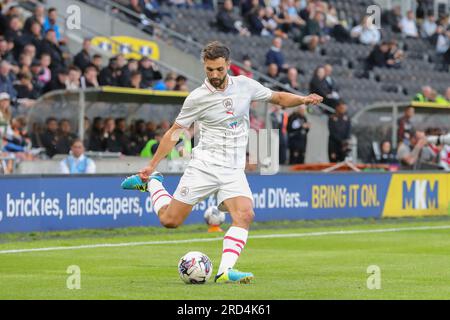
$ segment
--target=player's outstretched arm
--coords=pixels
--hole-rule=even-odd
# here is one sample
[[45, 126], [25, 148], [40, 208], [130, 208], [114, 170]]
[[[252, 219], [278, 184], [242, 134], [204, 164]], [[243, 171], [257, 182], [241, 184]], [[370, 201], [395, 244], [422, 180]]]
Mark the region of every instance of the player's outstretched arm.
[[305, 96], [296, 95], [291, 93], [285, 92], [280, 92], [274, 91], [269, 102], [275, 104], [279, 105], [284, 108], [288, 108], [298, 106], [304, 104], [308, 105], [309, 104], [318, 104], [323, 101], [323, 97], [316, 94], [312, 94]]
[[180, 135], [182, 131], [182, 127], [175, 123], [164, 135], [160, 142], [155, 154], [151, 160], [148, 166], [144, 168], [139, 171], [139, 175], [143, 181], [146, 181], [148, 177], [156, 168], [161, 160], [165, 158], [171, 151], [179, 140]]

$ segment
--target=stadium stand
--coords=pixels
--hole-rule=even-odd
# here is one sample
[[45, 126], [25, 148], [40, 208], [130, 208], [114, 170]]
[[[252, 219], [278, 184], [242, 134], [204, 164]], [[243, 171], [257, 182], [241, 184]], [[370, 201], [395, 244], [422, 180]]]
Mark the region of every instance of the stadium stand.
[[[156, 39], [163, 40], [183, 52], [198, 57], [199, 47], [211, 40], [219, 40], [231, 47], [233, 60], [241, 67], [244, 59], [249, 56], [253, 70], [249, 74], [274, 89], [285, 89], [286, 70], [279, 70], [268, 79], [267, 52], [272, 48], [274, 36], [280, 37], [284, 66], [296, 68], [298, 73], [297, 88], [301, 93], [310, 91], [313, 78], [319, 67], [330, 65], [333, 73], [319, 80], [319, 85], [333, 84], [328, 101], [333, 108], [333, 101], [344, 100], [348, 108], [350, 118], [371, 104], [383, 102], [403, 104], [417, 98], [424, 86], [431, 86], [432, 94], [425, 102], [436, 101], [448, 104], [450, 38], [448, 12], [433, 12], [432, 8], [415, 1], [407, 1], [409, 8], [397, 7], [382, 12], [381, 21], [380, 38], [375, 37], [374, 43], [363, 40], [365, 29], [357, 26], [367, 22], [367, 9], [373, 2], [368, 0], [292, 1], [227, 1], [227, 19], [233, 20], [234, 29], [226, 30], [218, 26], [217, 20], [223, 9], [224, 1], [177, 1], [175, 5], [172, 1], [84, 0], [85, 4], [101, 9], [108, 8], [121, 21], [134, 26]], [[0, 83], [10, 96], [14, 115], [22, 114], [35, 103], [32, 98], [53, 89], [80, 88], [81, 71], [89, 62], [89, 43], [85, 41], [86, 51], [70, 52], [70, 41], [58, 32], [52, 32], [52, 25], [56, 25], [46, 8], [35, 6], [35, 1], [22, 1], [19, 6], [7, 3], [2, 10], [2, 22], [5, 27], [0, 43], [3, 73], [8, 74]], [[99, 80], [91, 86], [106, 85], [117, 85], [152, 88], [171, 88], [177, 75], [166, 69], [162, 74], [156, 68], [156, 60], [144, 69], [134, 70], [134, 60], [127, 61], [119, 54], [100, 70], [98, 65], [93, 65], [96, 69], [90, 68], [89, 77]], [[20, 14], [21, 7], [35, 12], [35, 20], [51, 31], [33, 36], [33, 32], [20, 27], [13, 17]], [[38, 73], [46, 70], [46, 63], [41, 57], [43, 52], [50, 54], [51, 63], [48, 67], [54, 77], [45, 84], [45, 77]], [[28, 43], [41, 43], [35, 54], [40, 60], [25, 58]], [[139, 148], [125, 151], [122, 147], [121, 153], [139, 155]], [[126, 131], [134, 136], [140, 135], [133, 131], [138, 123], [133, 123]], [[421, 36], [416, 37], [405, 28], [416, 28]], [[33, 81], [28, 85], [27, 67], [30, 71]], [[39, 146], [39, 139], [32, 139], [34, 146]], [[311, 46], [311, 42], [316, 35], [317, 43]], [[33, 17], [26, 20], [30, 28]], [[176, 33], [182, 37], [172, 37], [169, 33]], [[174, 87], [186, 89], [185, 84]], [[149, 132], [144, 141], [153, 135]], [[416, 11], [407, 13], [411, 7]], [[404, 18], [409, 14], [412, 20]], [[71, 66], [74, 61], [78, 67]]]

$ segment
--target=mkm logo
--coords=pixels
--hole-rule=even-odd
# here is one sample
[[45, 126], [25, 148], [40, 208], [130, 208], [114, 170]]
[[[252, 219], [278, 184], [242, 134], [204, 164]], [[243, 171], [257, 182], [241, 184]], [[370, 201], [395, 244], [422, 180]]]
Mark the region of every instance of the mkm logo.
[[432, 182], [428, 180], [414, 180], [410, 183], [404, 180], [402, 186], [403, 194], [402, 209], [413, 209], [417, 210], [426, 209], [438, 209], [439, 198], [438, 196], [439, 184], [437, 180]]

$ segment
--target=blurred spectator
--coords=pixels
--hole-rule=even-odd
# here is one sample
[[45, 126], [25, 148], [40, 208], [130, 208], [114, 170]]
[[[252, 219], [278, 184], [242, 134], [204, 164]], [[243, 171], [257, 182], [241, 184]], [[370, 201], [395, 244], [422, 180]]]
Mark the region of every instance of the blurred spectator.
[[93, 87], [95, 88], [99, 87], [98, 78], [98, 72], [96, 67], [92, 65], [89, 66], [85, 68], [84, 74], [85, 84], [87, 88]]
[[325, 32], [324, 28], [325, 26], [325, 15], [321, 12], [316, 12], [313, 19], [308, 19], [306, 25], [304, 32], [302, 34], [301, 42], [302, 46], [313, 52], [317, 50], [319, 46], [325, 44], [330, 38]]
[[366, 63], [367, 61], [367, 66], [368, 70], [371, 70], [376, 67], [381, 68], [388, 67], [389, 46], [387, 42], [383, 42], [379, 45], [375, 45], [368, 57]]
[[24, 152], [31, 147], [31, 142], [27, 134], [26, 130], [27, 122], [25, 117], [19, 116], [11, 119], [10, 124], [7, 128], [6, 133], [3, 137], [4, 142], [3, 151], [16, 153], [17, 152]]
[[11, 41], [15, 44], [14, 52], [15, 58], [19, 55], [21, 47], [17, 46], [18, 43], [23, 34], [22, 31], [22, 23], [18, 16], [11, 16], [9, 20], [8, 27], [8, 28], [5, 33], [5, 38], [9, 39]]
[[249, 30], [252, 35], [262, 35], [264, 29], [264, 25], [263, 20], [264, 22], [265, 8], [263, 7], [259, 7], [259, 6], [251, 9], [246, 16], [248, 25], [249, 26]]
[[412, 134], [415, 130], [414, 131], [414, 126], [412, 122], [414, 120], [412, 120], [415, 114], [415, 110], [413, 106], [409, 106], [404, 110], [404, 114], [398, 121], [398, 140], [399, 142], [403, 141], [406, 144], [408, 144]]
[[96, 173], [96, 166], [93, 160], [84, 155], [85, 149], [82, 141], [76, 138], [72, 143], [70, 149], [70, 155], [60, 162], [60, 172], [64, 174], [92, 174]]
[[397, 160], [398, 158], [403, 169], [410, 170], [417, 169], [419, 165], [419, 161], [420, 154], [423, 148], [427, 143], [427, 141], [423, 132], [417, 131], [411, 135], [410, 139], [409, 144], [407, 144], [400, 142], [397, 152]]
[[329, 136], [328, 151], [330, 162], [341, 162], [345, 160], [351, 150], [350, 150], [349, 146], [349, 142], [351, 131], [351, 121], [347, 113], [347, 106], [344, 102], [339, 102], [336, 107], [336, 113], [331, 115], [328, 122]]
[[282, 0], [279, 4], [278, 8], [278, 12], [275, 19], [280, 29], [286, 37], [289, 35], [294, 38], [298, 36], [300, 29], [305, 25], [305, 21], [299, 16], [293, 0]]
[[436, 33], [430, 38], [431, 42], [435, 47], [436, 53], [444, 55], [446, 54], [450, 47], [450, 31], [447, 31], [445, 27], [439, 25], [436, 30]]
[[287, 112], [283, 111], [280, 106], [274, 104], [270, 116], [272, 124], [272, 129], [278, 129], [279, 135], [279, 164], [284, 164], [286, 163], [288, 143], [287, 126], [288, 128], [288, 116]]
[[130, 139], [127, 133], [127, 127], [125, 118], [119, 118], [117, 119], [116, 120], [116, 127], [114, 133], [117, 140], [121, 148], [120, 152], [125, 155], [131, 155], [132, 153], [130, 142]]
[[52, 7], [48, 9], [48, 14], [45, 20], [43, 26], [43, 30], [46, 34], [49, 30], [53, 30], [55, 33], [57, 43], [63, 40], [60, 31], [59, 27], [57, 24], [57, 19], [58, 15], [57, 13], [57, 9]]
[[43, 26], [45, 22], [46, 19], [45, 14], [45, 6], [41, 4], [37, 4], [34, 10], [33, 15], [26, 19], [24, 27], [24, 31], [28, 31], [32, 29], [32, 24], [36, 22], [41, 26]]
[[219, 30], [226, 33], [230, 33], [239, 34], [242, 36], [249, 36], [250, 32], [245, 28], [242, 21], [235, 18], [233, 12], [233, 2], [230, 0], [225, 0], [222, 7], [218, 9], [217, 16], [216, 15], [217, 25]]
[[[267, 69], [267, 73], [266, 75], [273, 80], [278, 81], [279, 79], [279, 70], [277, 65], [278, 64], [272, 63], [268, 65]], [[278, 90], [278, 87], [273, 85], [272, 83], [268, 82], [263, 82], [263, 85], [270, 87], [271, 87], [272, 90]]]
[[418, 30], [413, 10], [409, 10], [406, 16], [401, 19], [400, 24], [400, 28], [402, 32], [402, 34], [406, 37], [415, 38], [419, 37]]
[[324, 65], [325, 77], [325, 83], [328, 87], [328, 91], [331, 92], [325, 97], [328, 99], [333, 100], [331, 99], [338, 100], [340, 99], [340, 97], [336, 83], [336, 82], [333, 78], [333, 68], [331, 64], [326, 64]]
[[42, 36], [42, 27], [40, 23], [36, 21], [33, 21], [30, 26], [30, 30], [25, 30], [24, 34], [20, 37], [18, 45], [18, 52], [22, 51], [22, 49], [24, 49], [26, 45], [33, 45], [35, 49], [35, 53], [33, 57], [33, 59], [36, 55], [36, 53], [40, 53], [41, 49], [41, 44], [43, 39]]
[[92, 127], [89, 140], [89, 150], [94, 151], [104, 151], [105, 149], [104, 137], [103, 133], [104, 127], [104, 122], [102, 118], [100, 117], [95, 117], [93, 121]]
[[110, 58], [108, 66], [102, 69], [99, 75], [99, 84], [102, 86], [118, 86], [119, 84], [119, 80], [121, 73], [121, 71], [119, 65], [118, 57], [116, 56], [117, 57]]
[[149, 138], [147, 133], [145, 121], [141, 119], [140, 119], [135, 122], [134, 131], [131, 136], [131, 140], [134, 154], [139, 154], [140, 152], [144, 147]]
[[174, 88], [175, 91], [185, 91], [185, 92], [189, 91], [187, 85], [187, 79], [186, 77], [182, 75], [178, 75], [176, 78], [176, 84]]
[[264, 8], [264, 14], [263, 18], [262, 23], [264, 27], [260, 34], [263, 36], [275, 36], [286, 37], [286, 36], [278, 27], [275, 16], [275, 13], [272, 7], [268, 6]]
[[137, 71], [132, 71], [130, 75], [130, 83], [128, 87], [130, 87], [136, 89], [141, 89], [145, 88], [142, 85], [142, 76], [140, 72], [136, 70]]
[[323, 97], [324, 97], [323, 103], [333, 108], [335, 108], [339, 101], [336, 97], [338, 97], [337, 93], [333, 93], [333, 88], [327, 80], [327, 72], [324, 67], [321, 66], [316, 69], [310, 82], [310, 92], [315, 93]]
[[355, 26], [351, 31], [351, 37], [357, 40], [359, 43], [367, 45], [374, 45], [380, 42], [381, 36], [380, 32], [374, 24], [373, 22], [373, 18], [369, 16], [365, 16], [359, 25]]
[[66, 85], [67, 89], [71, 90], [75, 90], [80, 88], [80, 85], [81, 71], [78, 67], [74, 66], [70, 66], [69, 68], [67, 80]]
[[392, 40], [388, 43], [389, 47], [389, 50], [387, 56], [387, 66], [391, 68], [400, 68], [401, 64], [405, 57], [403, 50], [399, 49], [397, 41], [393, 40]]
[[[427, 168], [431, 168], [438, 169], [439, 167], [439, 154], [442, 149], [442, 145], [437, 145], [427, 142], [420, 153], [419, 159], [421, 164], [421, 169]], [[434, 135], [442, 135], [442, 130], [433, 128], [428, 128], [425, 132], [425, 136]]]
[[65, 63], [62, 49], [61, 49], [57, 39], [55, 31], [52, 29], [48, 29], [46, 33], [45, 39], [42, 41], [41, 50], [44, 53], [48, 53], [51, 57], [51, 63], [50, 68], [52, 71], [61, 67], [65, 66]]
[[434, 97], [433, 90], [434, 89], [429, 86], [424, 86], [422, 87], [422, 91], [421, 93], [417, 93], [413, 99], [413, 101], [424, 102], [434, 102]]
[[32, 77], [31, 73], [27, 72], [23, 72], [18, 75], [17, 80], [18, 78], [19, 83], [14, 86], [15, 89], [17, 93], [17, 98], [20, 99], [30, 99], [34, 100], [38, 99], [40, 93], [34, 86], [32, 82]]
[[52, 157], [56, 154], [56, 147], [58, 140], [58, 123], [55, 117], [50, 117], [46, 119], [46, 127], [44, 131], [41, 135], [40, 140], [42, 144], [42, 147], [44, 147], [46, 151], [47, 156], [51, 158]]
[[5, 92], [0, 92], [0, 123], [7, 124], [11, 119], [11, 109], [10, 107], [11, 103], [9, 94]]
[[286, 77], [280, 80], [287, 88], [290, 88], [294, 90], [300, 90], [300, 84], [298, 81], [298, 72], [297, 68], [293, 67], [288, 68], [288, 69]]
[[55, 145], [56, 153], [57, 154], [68, 154], [70, 150], [72, 144], [75, 139], [77, 139], [77, 135], [76, 134], [72, 132], [71, 124], [70, 124], [69, 120], [65, 119], [61, 119], [59, 122], [59, 127], [56, 146]]
[[52, 79], [52, 75], [51, 71], [49, 67], [51, 64], [51, 58], [50, 54], [46, 53], [43, 53], [40, 58], [40, 73], [38, 77], [39, 81], [43, 83], [45, 85], [51, 81]]
[[306, 106], [301, 104], [298, 109], [291, 114], [288, 118], [287, 130], [288, 134], [289, 158], [289, 164], [304, 164], [307, 142], [307, 135], [311, 125], [308, 121], [306, 117]]
[[7, 92], [9, 95], [12, 101], [15, 101], [17, 97], [17, 93], [15, 89], [14, 88], [13, 83], [15, 79], [14, 75], [12, 72], [11, 64], [5, 60], [1, 61], [0, 62], [0, 92]]
[[243, 67], [242, 68], [232, 63], [230, 67], [230, 69], [233, 75], [235, 76], [242, 75], [246, 76], [250, 78], [253, 78], [253, 74], [251, 70], [252, 68], [252, 63], [250, 57], [247, 55], [245, 55], [242, 60]]
[[121, 152], [122, 150], [121, 141], [117, 138], [115, 128], [115, 120], [112, 118], [106, 118], [104, 122], [103, 141], [104, 139], [104, 150], [102, 151], [113, 152]]
[[87, 67], [91, 64], [90, 52], [91, 44], [91, 39], [88, 38], [83, 40], [82, 50], [76, 55], [75, 56], [73, 60], [74, 65], [78, 67], [83, 73]]
[[176, 75], [173, 73], [168, 73], [165, 78], [164, 81], [159, 81], [154, 85], [153, 90], [166, 91], [173, 91], [176, 85]]
[[154, 155], [164, 134], [163, 130], [159, 129], [155, 131], [154, 138], [148, 140], [145, 145], [140, 152], [140, 156], [142, 157], [149, 158], [153, 158]]
[[380, 150], [375, 151], [374, 154], [374, 162], [380, 164], [397, 164], [398, 162], [397, 157], [396, 159], [396, 154], [393, 152], [391, 142], [386, 140], [380, 144]]
[[11, 50], [9, 49], [8, 42], [4, 37], [0, 37], [0, 58], [2, 61], [6, 61], [10, 63], [11, 64], [16, 64], [16, 62], [13, 54]]
[[331, 36], [339, 42], [351, 42], [351, 38], [350, 33], [344, 25], [346, 25], [346, 22], [341, 23], [341, 22], [338, 16], [336, 8], [332, 4], [328, 3], [328, 9], [325, 13], [325, 26], [323, 29], [327, 35]]
[[162, 75], [160, 71], [159, 71], [157, 67], [151, 59], [147, 57], [144, 57], [140, 60], [139, 65], [139, 70], [142, 75], [142, 87], [144, 88], [148, 88], [152, 87], [154, 82], [162, 79]]
[[422, 25], [421, 32], [422, 37], [425, 38], [429, 39], [430, 38], [436, 33], [437, 29], [436, 18], [435, 20], [434, 14], [432, 14], [430, 13], [425, 20]]
[[99, 54], [94, 54], [92, 58], [91, 65], [95, 67], [96, 68], [98, 73], [100, 73], [101, 70], [103, 65], [103, 59], [101, 55]]
[[272, 46], [266, 54], [266, 58], [265, 65], [268, 66], [274, 62], [277, 66], [279, 71], [282, 72], [287, 70], [288, 66], [289, 65], [285, 62], [285, 58], [283, 52], [281, 51], [282, 47], [282, 39], [279, 37], [275, 37], [272, 42]]
[[139, 69], [138, 61], [134, 59], [129, 59], [127, 64], [122, 68], [121, 75], [119, 79], [120, 86], [127, 87], [131, 87], [131, 75]]
[[149, 139], [150, 139], [154, 138], [155, 134], [155, 132], [157, 128], [156, 124], [152, 121], [148, 121], [146, 125], [147, 135]]
[[43, 92], [44, 93], [46, 93], [55, 90], [64, 90], [68, 88], [67, 86], [68, 80], [68, 70], [65, 68], [60, 68], [62, 69], [57, 69], [55, 72], [55, 77], [52, 76], [52, 80], [44, 87]]

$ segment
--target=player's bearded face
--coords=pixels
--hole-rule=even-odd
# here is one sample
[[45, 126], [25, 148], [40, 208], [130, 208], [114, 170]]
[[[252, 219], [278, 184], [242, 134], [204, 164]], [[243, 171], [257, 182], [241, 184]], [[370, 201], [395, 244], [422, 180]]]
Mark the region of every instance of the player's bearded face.
[[219, 58], [214, 60], [205, 60], [204, 64], [206, 73], [208, 80], [213, 87], [217, 89], [218, 88], [223, 89], [226, 80], [227, 74], [229, 67], [229, 63], [223, 58]]

